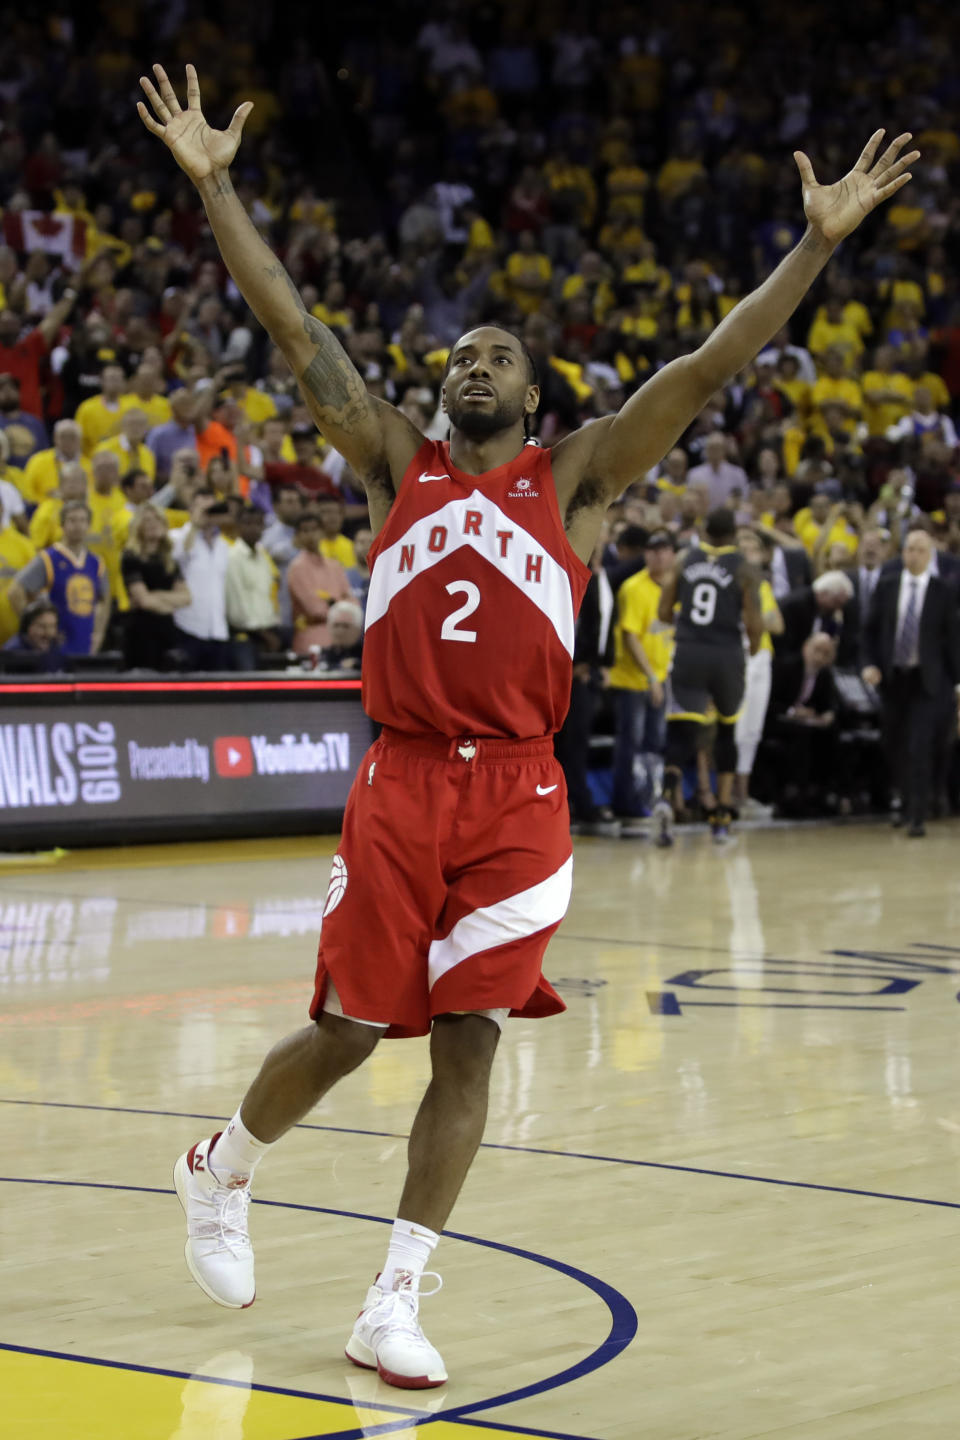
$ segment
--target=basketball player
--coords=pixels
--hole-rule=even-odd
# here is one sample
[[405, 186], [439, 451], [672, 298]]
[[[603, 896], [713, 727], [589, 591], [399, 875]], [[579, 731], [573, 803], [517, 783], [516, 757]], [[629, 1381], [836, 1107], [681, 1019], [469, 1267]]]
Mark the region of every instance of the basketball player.
[[722, 507], [709, 512], [705, 523], [706, 543], [686, 550], [673, 573], [664, 581], [659, 604], [659, 618], [666, 623], [675, 622], [675, 651], [670, 678], [671, 704], [668, 714], [663, 796], [654, 808], [654, 841], [662, 847], [673, 844], [673, 811], [680, 806], [683, 768], [694, 758], [698, 725], [705, 725], [715, 710], [717, 722], [715, 757], [718, 779], [717, 805], [709, 817], [714, 841], [721, 844], [729, 837], [730, 809], [737, 756], [735, 730], [745, 691], [744, 631], [748, 639], [751, 656], [759, 649], [763, 627], [758, 595], [759, 575], [736, 547], [736, 522], [733, 510]]
[[449, 443], [427, 442], [411, 420], [370, 393], [332, 332], [305, 311], [296, 288], [247, 215], [228, 174], [251, 103], [241, 104], [225, 132], [211, 129], [202, 115], [196, 71], [188, 65], [186, 110], [160, 66], [138, 111], [198, 188], [220, 251], [244, 298], [289, 362], [317, 425], [365, 484], [374, 532], [363, 669], [365, 708], [384, 730], [362, 762], [349, 799], [326, 906], [309, 1024], [274, 1047], [224, 1134], [201, 1140], [177, 1162], [174, 1178], [187, 1215], [186, 1259], [192, 1276], [212, 1300], [238, 1309], [254, 1302], [254, 1267], [246, 1221], [250, 1180], [257, 1162], [336, 1082], [364, 1061], [384, 1035], [430, 1035], [432, 1078], [411, 1130], [408, 1171], [386, 1260], [347, 1342], [348, 1358], [404, 1388], [428, 1387], [446, 1380], [444, 1363], [419, 1326], [420, 1281], [482, 1138], [492, 1060], [506, 1015], [547, 1016], [565, 1008], [541, 974], [541, 956], [568, 903], [572, 863], [564, 780], [550, 743], [568, 704], [575, 615], [590, 574], [587, 566], [609, 501], [661, 459], [715, 391], [746, 365], [786, 321], [842, 237], [909, 178], [905, 135], [893, 142], [871, 170], [883, 133], [873, 135], [854, 170], [838, 186], [818, 186], [806, 156], [799, 156], [809, 226], [802, 242], [755, 294], [741, 303], [698, 351], [665, 367], [620, 411], [568, 437], [552, 451], [524, 447], [525, 423], [536, 412], [540, 393], [531, 359], [514, 335], [486, 325], [462, 337], [451, 350], [441, 398], [451, 426]]

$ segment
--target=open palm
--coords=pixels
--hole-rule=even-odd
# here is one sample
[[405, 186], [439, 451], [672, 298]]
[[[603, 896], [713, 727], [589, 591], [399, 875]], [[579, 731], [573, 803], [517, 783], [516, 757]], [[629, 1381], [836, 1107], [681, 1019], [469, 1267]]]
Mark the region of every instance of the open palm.
[[186, 174], [196, 183], [230, 164], [238, 148], [244, 123], [253, 106], [251, 101], [238, 106], [227, 130], [214, 130], [206, 121], [201, 110], [199, 85], [195, 67], [189, 63], [186, 67], [187, 91], [187, 110], [182, 109], [169, 79], [161, 65], [153, 65], [159, 91], [147, 77], [141, 77], [140, 84], [152, 106], [157, 118], [153, 118], [144, 102], [138, 102], [137, 109], [146, 128], [162, 139]]
[[881, 128], [870, 138], [853, 170], [833, 185], [822, 185], [817, 182], [810, 160], [804, 152], [795, 152], [794, 156], [803, 184], [803, 202], [807, 220], [833, 245], [851, 233], [876, 206], [891, 197], [912, 178], [908, 167], [921, 157], [917, 150], [901, 155], [903, 148], [912, 137], [910, 133], [902, 134], [892, 141], [877, 162], [873, 161], [885, 133]]

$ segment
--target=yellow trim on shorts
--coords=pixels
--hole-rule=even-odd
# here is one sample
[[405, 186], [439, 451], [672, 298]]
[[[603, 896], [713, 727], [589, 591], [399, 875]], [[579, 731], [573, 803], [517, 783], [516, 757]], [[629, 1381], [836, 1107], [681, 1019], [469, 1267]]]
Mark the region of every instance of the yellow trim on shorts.
[[742, 708], [732, 716], [724, 716], [717, 714], [716, 719], [718, 724], [730, 725], [735, 724], [739, 719], [743, 713]]
[[667, 717], [668, 722], [674, 720], [686, 720], [706, 725], [712, 722], [704, 712], [670, 712]]

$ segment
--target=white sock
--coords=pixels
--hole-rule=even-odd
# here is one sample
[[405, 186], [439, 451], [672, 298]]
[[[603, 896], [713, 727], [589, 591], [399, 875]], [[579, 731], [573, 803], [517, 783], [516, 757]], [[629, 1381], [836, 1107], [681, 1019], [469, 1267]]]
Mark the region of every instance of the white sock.
[[239, 1108], [220, 1136], [208, 1157], [208, 1163], [216, 1178], [223, 1183], [228, 1183], [232, 1180], [249, 1180], [261, 1158], [272, 1148], [272, 1143], [259, 1141], [248, 1131], [241, 1118], [241, 1113]]
[[386, 1260], [377, 1283], [383, 1291], [397, 1289], [401, 1278], [408, 1275], [418, 1280], [439, 1240], [439, 1235], [426, 1227], [409, 1221], [397, 1219], [394, 1223]]

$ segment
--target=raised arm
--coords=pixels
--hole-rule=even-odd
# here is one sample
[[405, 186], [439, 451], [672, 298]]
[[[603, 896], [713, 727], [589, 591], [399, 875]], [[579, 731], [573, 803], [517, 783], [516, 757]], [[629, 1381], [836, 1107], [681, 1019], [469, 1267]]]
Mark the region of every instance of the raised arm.
[[141, 100], [137, 108], [145, 127], [162, 140], [198, 190], [223, 258], [244, 299], [284, 355], [297, 378], [311, 414], [324, 435], [347, 459], [367, 490], [375, 529], [383, 523], [398, 481], [424, 439], [411, 422], [392, 407], [370, 397], [358, 372], [331, 330], [306, 312], [296, 286], [280, 261], [261, 238], [233, 189], [228, 168], [239, 146], [243, 125], [253, 107], [251, 101], [239, 105], [226, 131], [213, 130], [202, 115], [196, 68], [187, 65], [187, 109], [182, 109], [163, 67], [154, 65], [156, 84], [144, 76], [140, 82], [157, 118]]
[[695, 352], [672, 361], [635, 393], [610, 423], [601, 421], [582, 432], [582, 446], [593, 445], [592, 454], [579, 456], [584, 472], [602, 484], [605, 503], [618, 496], [627, 485], [653, 467], [671, 448], [714, 393], [742, 370], [786, 323], [838, 244], [879, 204], [889, 198], [911, 179], [908, 167], [920, 156], [918, 150], [900, 155], [911, 136], [899, 135], [873, 163], [885, 131], [879, 130], [870, 138], [854, 168], [835, 185], [819, 185], [807, 156], [797, 151], [795, 158], [803, 184], [803, 198], [808, 227], [803, 239], [759, 288], [743, 299]]

